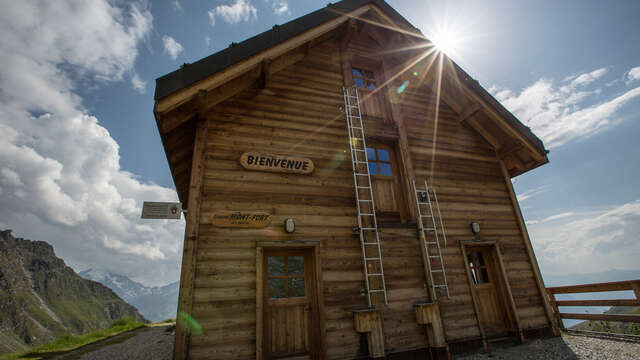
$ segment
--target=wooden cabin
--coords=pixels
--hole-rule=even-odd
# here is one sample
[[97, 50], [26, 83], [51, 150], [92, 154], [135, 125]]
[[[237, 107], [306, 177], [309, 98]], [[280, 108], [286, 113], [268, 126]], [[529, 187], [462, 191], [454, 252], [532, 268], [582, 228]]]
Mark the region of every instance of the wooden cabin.
[[179, 301], [179, 317], [189, 318], [199, 326], [178, 326], [175, 341], [175, 359], [326, 359], [447, 357], [474, 347], [487, 349], [497, 337], [521, 340], [556, 332], [541, 276], [510, 179], [548, 162], [544, 144], [473, 79], [442, 53], [412, 25], [382, 0], [343, 0], [255, 36], [157, 79], [154, 113], [178, 194], [187, 212]]

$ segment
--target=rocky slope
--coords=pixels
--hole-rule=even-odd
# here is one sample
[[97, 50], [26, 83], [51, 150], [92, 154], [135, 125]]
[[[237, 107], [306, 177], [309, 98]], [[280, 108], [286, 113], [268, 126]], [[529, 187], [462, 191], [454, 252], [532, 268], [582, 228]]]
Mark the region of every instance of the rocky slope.
[[144, 320], [135, 308], [121, 299], [110, 289], [99, 283], [81, 278], [56, 255], [51, 245], [43, 241], [32, 241], [14, 237], [9, 230], [0, 231], [0, 353], [20, 351], [25, 349], [29, 346], [52, 340], [61, 335], [69, 333], [78, 334], [109, 327], [117, 318], [126, 317]]
[[107, 271], [95, 269], [89, 269], [79, 273], [79, 275], [87, 279], [99, 282], [115, 291], [118, 295], [130, 304], [136, 307], [143, 316], [152, 321], [157, 322], [176, 317], [176, 313], [179, 288], [179, 283], [177, 282], [160, 287], [149, 287], [132, 280], [125, 276]]

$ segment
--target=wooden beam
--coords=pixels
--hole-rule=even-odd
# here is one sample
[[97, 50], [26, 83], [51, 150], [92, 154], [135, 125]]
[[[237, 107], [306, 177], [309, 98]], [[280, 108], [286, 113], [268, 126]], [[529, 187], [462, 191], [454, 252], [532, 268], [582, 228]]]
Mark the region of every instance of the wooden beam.
[[183, 104], [193, 97], [199, 90], [211, 90], [250, 70], [262, 62], [262, 60], [277, 57], [308, 42], [309, 41], [330, 31], [352, 18], [360, 16], [370, 10], [371, 6], [367, 4], [344, 15], [309, 30], [301, 34], [237, 63], [230, 67], [201, 80], [195, 84], [187, 87], [161, 99], [156, 102], [156, 111], [161, 114], [165, 113]]
[[465, 122], [467, 124], [474, 130], [490, 145], [495, 149], [497, 149], [500, 143], [498, 139], [487, 129], [482, 125], [474, 118], [467, 118]]
[[630, 314], [590, 314], [568, 313], [560, 313], [560, 318], [567, 319], [595, 320], [608, 321], [629, 322], [640, 323], [640, 315]]
[[618, 299], [616, 300], [556, 300], [557, 306], [636, 306], [640, 306], [640, 300], [636, 299]]
[[[259, 77], [261, 72], [261, 67], [255, 67], [255, 68], [239, 77], [216, 88], [206, 92], [206, 105], [194, 99], [190, 101], [188, 106], [183, 109], [177, 109], [175, 114], [171, 113], [166, 115], [163, 119], [161, 127], [163, 133], [168, 133], [193, 117], [194, 113], [206, 113], [207, 110], [221, 102], [252, 86], [257, 86]], [[204, 90], [196, 92], [201, 94]]]
[[618, 291], [633, 290], [633, 284], [640, 285], [640, 280], [634, 280], [632, 281], [623, 281], [600, 283], [586, 284], [566, 286], [550, 287], [546, 289], [551, 293], [558, 294], [580, 293], [589, 292], [599, 292]]
[[550, 325], [555, 336], [559, 335], [558, 330], [553, 320], [554, 316], [547, 298], [547, 291], [545, 288], [536, 258], [532, 247], [531, 242], [513, 187], [509, 174], [503, 162], [500, 159], [499, 164], [502, 172], [512, 205], [518, 226], [520, 230], [528, 257], [533, 271], [535, 280], [538, 287], [539, 293]]
[[481, 110], [480, 105], [479, 105], [475, 102], [472, 106], [459, 115], [458, 120], [461, 123], [477, 113], [477, 112]]
[[356, 18], [352, 18], [344, 24], [343, 35], [337, 39], [339, 39], [338, 46], [340, 50], [346, 49], [346, 48], [357, 32], [358, 28], [358, 24]]
[[264, 294], [263, 279], [264, 275], [263, 262], [263, 247], [257, 245], [256, 250], [256, 360], [263, 360], [263, 331], [264, 327], [263, 322], [264, 316], [263, 312]]
[[259, 87], [260, 89], [264, 89], [266, 88], [272, 74], [270, 72], [271, 59], [266, 59], [262, 61], [261, 66], [261, 72], [260, 76]]
[[[178, 320], [183, 316], [192, 316], [196, 263], [196, 258], [199, 230], [200, 208], [203, 190], [204, 164], [207, 130], [207, 125], [205, 120], [200, 120], [197, 125], [193, 152], [192, 167], [187, 205], [188, 209], [186, 217], [186, 222], [180, 284], [178, 307]], [[189, 358], [190, 329], [187, 328], [188, 324], [183, 323], [176, 326], [176, 332], [174, 346], [174, 359], [179, 360], [185, 360]]]
[[540, 153], [538, 149], [534, 147], [528, 139], [527, 139], [501, 116], [497, 111], [486, 103], [480, 96], [470, 89], [467, 85], [460, 81], [461, 86], [465, 93], [475, 101], [481, 104], [483, 109], [489, 116], [495, 120], [498, 126], [511, 136], [521, 141], [532, 154], [532, 157], [539, 161], [544, 160], [544, 156]]

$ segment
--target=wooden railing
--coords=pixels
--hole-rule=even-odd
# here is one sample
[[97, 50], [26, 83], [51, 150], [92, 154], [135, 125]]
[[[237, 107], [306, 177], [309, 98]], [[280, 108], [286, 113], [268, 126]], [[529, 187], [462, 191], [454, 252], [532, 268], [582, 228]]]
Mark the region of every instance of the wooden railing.
[[[635, 322], [640, 324], [640, 315], [630, 314], [592, 314], [570, 313], [561, 313], [557, 308], [561, 306], [640, 306], [640, 280], [623, 281], [566, 286], [551, 287], [546, 288], [553, 311], [559, 327], [563, 328], [562, 319], [597, 320], [608, 321]], [[556, 300], [555, 295], [560, 294], [589, 293], [596, 292], [624, 291], [631, 290], [634, 292], [636, 299], [596, 300]]]

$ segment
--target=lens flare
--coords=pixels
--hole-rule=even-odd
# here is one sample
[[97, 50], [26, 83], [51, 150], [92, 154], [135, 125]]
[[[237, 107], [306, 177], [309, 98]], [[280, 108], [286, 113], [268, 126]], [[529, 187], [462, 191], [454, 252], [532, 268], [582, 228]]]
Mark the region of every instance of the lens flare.
[[402, 85], [398, 87], [397, 92], [399, 94], [401, 94], [406, 88], [409, 84], [409, 82], [407, 79]]

